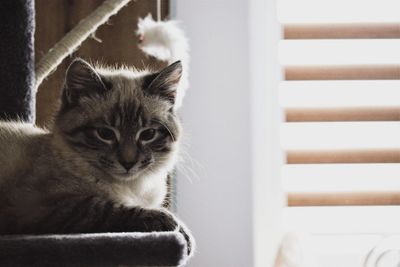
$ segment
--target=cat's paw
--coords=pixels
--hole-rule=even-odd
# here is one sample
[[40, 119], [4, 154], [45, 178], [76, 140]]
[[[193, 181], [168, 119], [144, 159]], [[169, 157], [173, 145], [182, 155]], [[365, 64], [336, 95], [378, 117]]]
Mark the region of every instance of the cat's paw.
[[166, 210], [161, 209], [159, 210], [144, 210], [142, 217], [142, 221], [146, 227], [146, 231], [150, 232], [155, 231], [159, 232], [162, 231], [175, 231], [180, 233], [184, 238], [187, 244], [187, 255], [192, 256], [195, 248], [195, 241], [191, 233], [185, 225], [176, 218], [173, 214]]
[[155, 231], [174, 231], [179, 228], [179, 224], [177, 220], [173, 214], [165, 210], [146, 210], [143, 215], [142, 218], [143, 222], [146, 226], [146, 230], [150, 232]]
[[179, 230], [177, 231], [182, 234], [186, 241], [187, 245], [187, 254], [188, 256], [192, 256], [194, 252], [195, 248], [195, 241], [191, 233], [188, 229], [184, 224], [180, 223]]

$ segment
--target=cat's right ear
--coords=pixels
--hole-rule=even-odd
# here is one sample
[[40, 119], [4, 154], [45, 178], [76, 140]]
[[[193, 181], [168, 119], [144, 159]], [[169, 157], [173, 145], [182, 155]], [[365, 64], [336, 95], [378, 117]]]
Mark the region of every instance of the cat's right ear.
[[181, 61], [177, 61], [163, 69], [161, 72], [147, 76], [144, 82], [145, 92], [152, 95], [157, 95], [163, 99], [167, 100], [169, 102], [173, 105], [175, 104], [178, 86], [182, 75], [182, 65]]
[[92, 66], [81, 58], [76, 58], [70, 65], [67, 70], [65, 83], [63, 95], [63, 103], [69, 105], [74, 104], [78, 104], [80, 99], [83, 97], [89, 97], [95, 94], [101, 94], [107, 91], [107, 87], [101, 77]]

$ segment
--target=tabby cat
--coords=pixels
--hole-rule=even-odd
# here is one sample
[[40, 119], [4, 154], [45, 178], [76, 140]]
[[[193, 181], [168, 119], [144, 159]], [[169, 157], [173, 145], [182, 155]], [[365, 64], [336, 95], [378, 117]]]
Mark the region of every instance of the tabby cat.
[[27, 234], [140, 231], [179, 231], [189, 240], [189, 234], [182, 224], [170, 213], [161, 207], [167, 191], [166, 177], [173, 167], [177, 157], [181, 127], [174, 108], [177, 87], [183, 69], [179, 61], [167, 67], [158, 73], [120, 69], [96, 68], [81, 59], [75, 59], [68, 68], [59, 111], [55, 118], [53, 130], [49, 131], [22, 122], [0, 122], [0, 234]]

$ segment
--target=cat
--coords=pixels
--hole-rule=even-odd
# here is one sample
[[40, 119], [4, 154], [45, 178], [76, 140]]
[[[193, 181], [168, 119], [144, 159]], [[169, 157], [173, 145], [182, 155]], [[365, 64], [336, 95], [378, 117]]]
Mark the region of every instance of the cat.
[[26, 123], [18, 122], [0, 122], [0, 234], [51, 234], [64, 233], [180, 231], [189, 242], [188, 254], [193, 247], [193, 239], [187, 229], [173, 214], [161, 207], [167, 192], [166, 177], [173, 168], [177, 158], [181, 133], [181, 125], [174, 109], [176, 91], [182, 72], [182, 66], [179, 60], [157, 73], [124, 69], [109, 69], [96, 67], [79, 58], [73, 61], [67, 71], [61, 98], [61, 106], [55, 118], [52, 132]]

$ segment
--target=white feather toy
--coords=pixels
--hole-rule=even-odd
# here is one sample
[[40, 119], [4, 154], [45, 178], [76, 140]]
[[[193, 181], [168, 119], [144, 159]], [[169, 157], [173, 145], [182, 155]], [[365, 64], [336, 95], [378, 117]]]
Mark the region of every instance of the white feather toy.
[[166, 61], [169, 65], [179, 60], [182, 62], [182, 76], [177, 91], [176, 103], [174, 108], [177, 109], [181, 106], [182, 100], [189, 85], [188, 78], [189, 56], [189, 48], [188, 41], [182, 29], [178, 26], [178, 22], [173, 20], [165, 21], [155, 21], [150, 14], [143, 19], [139, 17], [137, 34], [139, 38], [139, 47], [145, 54], [156, 58], [161, 61]]

